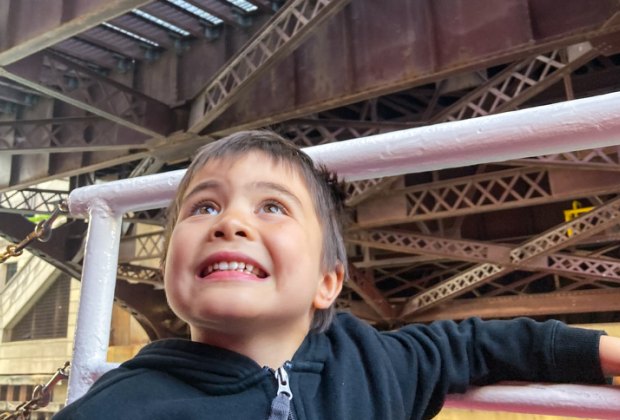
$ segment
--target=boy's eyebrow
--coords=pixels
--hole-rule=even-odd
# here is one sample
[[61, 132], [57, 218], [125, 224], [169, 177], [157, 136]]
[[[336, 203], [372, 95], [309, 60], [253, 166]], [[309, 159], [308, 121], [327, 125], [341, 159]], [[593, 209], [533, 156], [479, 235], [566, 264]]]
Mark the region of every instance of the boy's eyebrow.
[[251, 188], [266, 190], [272, 190], [277, 192], [289, 198], [295, 202], [299, 207], [303, 207], [303, 206], [300, 200], [296, 195], [283, 185], [276, 183], [264, 181], [258, 181], [251, 184]]
[[[302, 208], [303, 206], [298, 197], [283, 185], [277, 183], [264, 181], [258, 181], [250, 184], [251, 189], [270, 190], [275, 191], [289, 198]], [[220, 189], [222, 186], [221, 182], [214, 180], [207, 180], [202, 182], [201, 182], [195, 186], [184, 196], [182, 201], [185, 201], [192, 196], [202, 191], [212, 189]]]
[[183, 197], [182, 201], [186, 200], [193, 195], [194, 195], [202, 191], [212, 189], [217, 189], [221, 188], [221, 184], [219, 181], [215, 180], [208, 180], [202, 182], [198, 184], [189, 192]]

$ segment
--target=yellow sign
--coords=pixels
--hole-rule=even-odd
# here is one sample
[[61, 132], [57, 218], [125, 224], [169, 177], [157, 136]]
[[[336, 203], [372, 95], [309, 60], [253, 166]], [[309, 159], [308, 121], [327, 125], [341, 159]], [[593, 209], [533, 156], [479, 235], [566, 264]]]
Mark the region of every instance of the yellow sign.
[[[594, 207], [582, 207], [580, 202], [574, 200], [572, 203], [572, 209], [567, 210], [563, 210], [565, 222], [568, 222], [578, 217], [583, 214], [588, 212], [594, 209]], [[568, 228], [567, 233], [569, 237], [573, 235], [573, 230]]]

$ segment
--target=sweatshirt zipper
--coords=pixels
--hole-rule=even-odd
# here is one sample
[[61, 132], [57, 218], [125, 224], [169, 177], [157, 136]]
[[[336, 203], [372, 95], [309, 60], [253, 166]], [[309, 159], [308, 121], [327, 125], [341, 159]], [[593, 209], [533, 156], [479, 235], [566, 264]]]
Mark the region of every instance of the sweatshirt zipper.
[[285, 394], [291, 401], [293, 397], [290, 387], [288, 374], [284, 366], [282, 366], [275, 371], [274, 374], [276, 378], [278, 385], [277, 395], [281, 394]]
[[[287, 399], [289, 404], [293, 397], [293, 394], [290, 387], [290, 383], [288, 373], [286, 368], [291, 368], [292, 366], [291, 362], [286, 361], [284, 365], [275, 370], [270, 369], [276, 380], [278, 385], [278, 387], [275, 400], [281, 395]], [[293, 413], [292, 406], [289, 405], [289, 410], [287, 420], [295, 420], [295, 417]]]

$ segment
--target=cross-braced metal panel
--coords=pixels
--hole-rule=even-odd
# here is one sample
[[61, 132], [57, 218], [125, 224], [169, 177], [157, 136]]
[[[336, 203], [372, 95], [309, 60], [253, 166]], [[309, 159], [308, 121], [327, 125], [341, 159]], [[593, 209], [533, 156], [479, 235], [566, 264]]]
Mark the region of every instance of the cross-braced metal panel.
[[390, 187], [396, 180], [400, 178], [398, 175], [394, 177], [376, 178], [355, 182], [346, 183], [346, 193], [347, 197], [345, 201], [346, 206], [352, 207], [360, 203], [371, 196]]
[[561, 153], [511, 161], [509, 163], [514, 163], [522, 165], [535, 165], [556, 166], [563, 167], [567, 166], [572, 167], [577, 167], [585, 169], [596, 169], [620, 171], [620, 148], [616, 146], [613, 147], [601, 148]]
[[419, 235], [411, 233], [381, 230], [351, 231], [346, 236], [347, 242], [401, 252], [409, 252], [446, 257], [453, 259], [480, 262], [487, 262], [492, 259], [507, 259], [509, 248], [478, 242]]
[[506, 274], [511, 269], [494, 264], [487, 263], [477, 265], [470, 269], [465, 271], [436, 287], [434, 287], [414, 297], [404, 307], [400, 317], [408, 315], [413, 312], [426, 308], [445, 299], [472, 289], [478, 286], [481, 282], [488, 281]]
[[144, 95], [117, 82], [106, 78], [87, 68], [82, 66], [51, 51], [47, 51], [30, 57], [17, 63], [5, 67], [1, 74], [6, 77], [55, 98], [145, 134], [152, 137], [161, 138], [171, 130], [170, 122], [171, 114], [170, 110], [166, 105]]
[[465, 97], [433, 119], [436, 122], [462, 120], [502, 112], [513, 109], [558, 81], [563, 77], [594, 58], [599, 52], [591, 49], [569, 62], [562, 59], [563, 49], [558, 49], [528, 58], [512, 65], [475, 91]]
[[149, 267], [147, 267], [131, 264], [119, 264], [117, 271], [117, 277], [132, 283], [140, 283], [152, 285], [156, 288], [163, 288], [163, 281], [161, 273], [161, 270]]
[[206, 127], [236, 100], [243, 89], [280, 59], [294, 49], [309, 34], [313, 28], [327, 19], [347, 4], [349, 0], [292, 0], [286, 4], [282, 8], [259, 34], [247, 44], [224, 66], [222, 71], [213, 78], [194, 103], [190, 125], [189, 132], [198, 133]]
[[[513, 110], [526, 101], [556, 83], [571, 72], [594, 58], [599, 53], [585, 44], [583, 47], [586, 51], [576, 55], [575, 59], [569, 60], [566, 49], [557, 49], [543, 54], [532, 56], [513, 64], [484, 84], [432, 118], [433, 123], [462, 120]], [[365, 192], [364, 185], [355, 188], [353, 197], [358, 194]]]
[[380, 123], [353, 122], [346, 120], [295, 120], [283, 124], [279, 132], [294, 143], [302, 147], [318, 145], [337, 141], [363, 137], [378, 134], [381, 130]]
[[[618, 216], [620, 212], [620, 199], [614, 199], [606, 204], [572, 221], [567, 222], [536, 237], [513, 249], [510, 254], [511, 262], [514, 266], [529, 261], [537, 257], [548, 254], [567, 245], [578, 242], [584, 238], [601, 231], [614, 224], [618, 223]], [[471, 289], [482, 285], [514, 270], [514, 268], [493, 264], [478, 264], [469, 271], [450, 279], [415, 297], [405, 305], [402, 314], [404, 316], [431, 306], [448, 297], [455, 297]]]
[[468, 263], [449, 261], [437, 261], [431, 264], [424, 264], [413, 267], [406, 267], [398, 269], [384, 268], [379, 268], [375, 269], [375, 284], [386, 298], [392, 301], [400, 301], [401, 304], [412, 296], [421, 293], [442, 282], [472, 267], [472, 263]]
[[556, 253], [546, 257], [547, 268], [551, 271], [555, 271], [561, 273], [572, 272], [578, 275], [604, 279], [611, 282], [620, 284], [620, 262], [611, 260], [607, 261], [603, 259], [573, 256]]
[[163, 250], [163, 233], [159, 231], [156, 232], [130, 236], [126, 236], [121, 239], [121, 249], [128, 246], [131, 251], [127, 252], [121, 251], [120, 260], [124, 262], [131, 261], [153, 259], [158, 259], [161, 257]]
[[8, 213], [31, 214], [35, 214], [39, 213], [46, 214], [51, 214], [60, 202], [66, 200], [68, 196], [68, 192], [64, 191], [37, 189], [27, 188], [29, 189], [16, 190], [0, 193], [0, 211]]
[[[530, 168], [516, 170], [498, 171], [474, 176], [398, 189], [385, 193], [382, 197], [404, 196], [406, 203], [406, 207], [402, 217], [390, 217], [389, 223], [396, 223], [418, 221], [463, 215], [484, 211], [489, 211], [508, 208], [512, 206], [516, 207], [548, 202], [553, 195], [549, 181], [549, 174], [547, 170], [538, 168]], [[369, 227], [384, 224], [384, 222], [363, 221], [358, 224], [364, 227]]]
[[549, 253], [573, 243], [577, 242], [585, 236], [590, 236], [605, 229], [610, 226], [618, 223], [620, 214], [620, 199], [615, 199], [583, 215], [572, 221], [567, 222], [540, 235], [512, 250], [510, 255], [513, 263], [518, 263], [540, 255]]
[[0, 123], [0, 153], [7, 151], [13, 151], [13, 153], [56, 152], [67, 152], [127, 148], [137, 148], [147, 137], [132, 130], [130, 135], [114, 122], [97, 117], [71, 117], [65, 118], [34, 120], [20, 120], [10, 123]]
[[347, 235], [347, 242], [377, 249], [447, 258], [453, 260], [488, 263], [495, 263], [527, 271], [539, 271], [569, 275], [575, 274], [593, 280], [604, 278], [613, 282], [620, 282], [620, 261], [610, 258], [604, 258], [588, 257], [558, 253], [548, 255], [544, 258], [536, 258], [523, 261], [516, 264], [510, 258], [511, 247], [504, 245], [456, 239], [427, 236], [406, 232], [400, 232], [385, 230], [350, 231]]

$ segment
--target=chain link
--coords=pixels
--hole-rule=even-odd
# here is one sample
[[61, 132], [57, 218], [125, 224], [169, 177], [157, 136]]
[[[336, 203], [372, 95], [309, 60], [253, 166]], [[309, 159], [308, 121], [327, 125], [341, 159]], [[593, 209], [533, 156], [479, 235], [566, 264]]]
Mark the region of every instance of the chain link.
[[71, 363], [67, 361], [62, 368], [59, 368], [45, 385], [37, 385], [34, 389], [31, 399], [18, 405], [13, 411], [7, 411], [3, 413], [0, 413], [0, 420], [29, 420], [31, 416], [31, 412], [47, 406], [51, 399], [51, 392], [57, 383], [62, 380], [68, 379], [69, 376], [68, 369]]
[[[57, 204], [55, 209], [47, 220], [37, 223], [33, 231], [24, 238], [21, 242], [13, 244], [7, 246], [5, 251], [0, 254], [0, 265], [8, 259], [12, 257], [16, 257], [22, 255], [23, 249], [36, 239], [41, 242], [46, 242], [51, 238], [52, 230], [52, 225], [59, 215], [68, 213], [68, 207], [66, 201], [62, 201]], [[3, 420], [1, 416], [0, 420]]]

